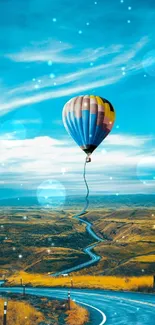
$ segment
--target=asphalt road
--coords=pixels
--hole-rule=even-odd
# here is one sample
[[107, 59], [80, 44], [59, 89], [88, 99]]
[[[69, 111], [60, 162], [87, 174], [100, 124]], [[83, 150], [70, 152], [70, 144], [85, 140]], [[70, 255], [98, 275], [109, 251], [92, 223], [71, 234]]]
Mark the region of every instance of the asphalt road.
[[[84, 289], [80, 290], [76, 289], [71, 289], [71, 298], [78, 302], [80, 304], [84, 306], [89, 310], [91, 319], [88, 325], [104, 325], [102, 324], [111, 325], [155, 325], [155, 295], [142, 294], [138, 293], [116, 292], [97, 290], [88, 290]], [[26, 288], [26, 293], [36, 295], [50, 297], [54, 298], [61, 299], [67, 298], [68, 290], [66, 289], [27, 288]], [[11, 288], [1, 287], [0, 292], [12, 292], [21, 293], [23, 289], [19, 288]]]

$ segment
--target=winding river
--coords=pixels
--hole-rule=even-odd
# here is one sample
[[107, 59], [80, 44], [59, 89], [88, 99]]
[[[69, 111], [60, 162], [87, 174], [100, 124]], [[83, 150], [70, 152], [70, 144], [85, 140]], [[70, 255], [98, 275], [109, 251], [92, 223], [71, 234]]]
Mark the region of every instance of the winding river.
[[75, 218], [81, 223], [85, 224], [87, 233], [95, 240], [95, 243], [93, 245], [87, 246], [87, 247], [83, 249], [83, 252], [87, 254], [89, 256], [89, 260], [86, 262], [82, 263], [78, 265], [64, 270], [56, 273], [51, 276], [60, 276], [58, 275], [68, 274], [72, 272], [78, 271], [84, 268], [89, 267], [98, 262], [101, 258], [99, 255], [95, 254], [93, 250], [97, 245], [98, 243], [103, 241], [103, 239], [102, 239], [98, 236], [97, 235], [92, 228], [92, 224], [85, 220], [79, 217], [81, 216], [85, 214], [86, 214], [85, 209], [79, 213], [73, 216]]

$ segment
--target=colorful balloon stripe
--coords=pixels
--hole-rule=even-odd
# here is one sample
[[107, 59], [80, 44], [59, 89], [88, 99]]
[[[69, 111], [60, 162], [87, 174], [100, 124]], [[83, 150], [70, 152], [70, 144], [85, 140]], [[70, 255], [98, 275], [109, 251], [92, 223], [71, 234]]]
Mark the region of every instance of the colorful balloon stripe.
[[81, 148], [84, 151], [88, 154], [91, 154], [96, 148], [104, 139], [108, 135], [112, 128], [115, 120], [115, 112], [113, 107], [109, 101], [105, 99], [98, 96], [90, 95], [80, 96], [73, 98], [67, 102], [63, 109], [63, 121], [66, 128], [68, 132], [74, 140]]

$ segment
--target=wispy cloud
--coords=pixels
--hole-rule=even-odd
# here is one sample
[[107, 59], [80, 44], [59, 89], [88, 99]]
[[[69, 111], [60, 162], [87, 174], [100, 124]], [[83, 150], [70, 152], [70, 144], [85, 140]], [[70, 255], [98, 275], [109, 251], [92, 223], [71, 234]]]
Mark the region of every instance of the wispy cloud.
[[[121, 44], [113, 44], [107, 47], [103, 46], [95, 49], [91, 48], [87, 48], [81, 51], [68, 44], [57, 42], [52, 41], [48, 43], [44, 43], [43, 46], [38, 45], [37, 49], [34, 47], [26, 49], [25, 47], [21, 52], [6, 54], [5, 57], [13, 61], [18, 62], [46, 62], [50, 61], [52, 65], [52, 63], [68, 63], [72, 64], [94, 62], [101, 58], [104, 59], [109, 56], [114, 55], [118, 55], [116, 54], [122, 53], [115, 62], [117, 62], [121, 59], [126, 60], [132, 59], [149, 41], [149, 37], [145, 36], [136, 43], [131, 46], [126, 47]], [[75, 53], [73, 56], [73, 52]]]
[[[81, 69], [77, 72], [73, 72], [64, 74], [60, 76], [55, 76], [54, 74], [43, 76], [39, 76], [36, 81], [40, 80], [38, 87], [40, 90], [52, 87], [54, 83], [59, 86], [81, 80], [83, 81], [84, 78], [91, 78], [91, 80], [95, 80], [100, 77], [104, 77], [105, 78], [111, 76], [114, 72], [121, 74], [121, 68], [127, 64], [127, 66], [125, 69], [127, 74], [130, 71], [136, 71], [142, 68], [141, 61], [132, 62], [129, 64], [130, 60], [134, 58], [139, 50], [140, 50], [148, 43], [148, 38], [145, 37], [140, 41], [132, 48], [127, 51], [127, 49], [123, 54], [119, 51], [120, 53], [105, 61], [105, 63], [99, 64], [95, 64], [95, 66], [91, 66]], [[29, 82], [21, 86], [15, 88], [8, 91], [8, 95], [12, 95], [26, 92], [30, 92], [34, 91], [34, 83]], [[103, 58], [104, 57], [104, 53], [113, 54], [111, 47], [102, 51]], [[114, 48], [120, 49], [122, 45], [115, 45]], [[97, 50], [93, 50], [97, 53], [100, 52], [98, 48]], [[89, 49], [88, 52], [92, 52]], [[75, 63], [77, 63], [75, 57]], [[84, 62], [83, 59], [82, 57], [82, 62]], [[88, 58], [88, 54], [86, 57]], [[95, 58], [98, 59], [98, 57]], [[87, 61], [90, 62], [90, 60]]]
[[46, 92], [24, 97], [19, 98], [15, 98], [5, 103], [1, 103], [0, 106], [0, 115], [6, 114], [7, 113], [19, 107], [27, 105], [33, 104], [44, 101], [54, 98], [58, 98], [75, 94], [82, 93], [86, 91], [94, 88], [98, 88], [113, 84], [121, 79], [123, 77], [120, 75], [118, 76], [114, 76], [110, 78], [106, 78], [95, 82], [86, 84], [79, 86], [69, 88], [69, 87]]
[[[33, 46], [32, 48], [28, 49], [25, 48], [23, 51], [15, 53], [6, 54], [5, 57], [13, 61], [18, 62], [46, 62], [51, 61], [51, 65], [53, 63], [71, 63], [69, 64], [86, 63], [91, 61], [95, 61], [102, 57], [103, 58], [109, 55], [116, 54], [120, 52], [123, 47], [122, 45], [112, 45], [108, 47], [100, 47], [96, 49], [90, 48], [84, 49], [84, 50], [79, 52], [79, 51], [74, 48], [71, 45], [63, 43], [50, 41], [47, 45], [45, 42], [43, 49], [39, 44], [38, 47]], [[72, 55], [73, 49], [76, 53], [76, 55]]]
[[[70, 45], [63, 45], [59, 44], [58, 48], [52, 52], [56, 62], [63, 63], [75, 63], [71, 66], [74, 68], [76, 63], [76, 68], [79, 61], [84, 63], [97, 60], [102, 57], [102, 64], [99, 59], [93, 66], [83, 66], [78, 72], [62, 73], [56, 76], [52, 75], [39, 76], [35, 78], [35, 82], [31, 81], [26, 82], [11, 89], [7, 89], [3, 99], [0, 104], [0, 115], [4, 115], [6, 113], [22, 106], [33, 104], [48, 100], [54, 98], [58, 98], [77, 94], [114, 84], [130, 75], [139, 71], [143, 67], [137, 58], [137, 54], [145, 47], [149, 40], [146, 36], [130, 47], [122, 47], [122, 45], [113, 45], [107, 48], [87, 49], [82, 52], [78, 55], [66, 54], [63, 55], [63, 51], [70, 49]], [[24, 52], [10, 55], [9, 58], [18, 61], [23, 60], [27, 61], [35, 59], [40, 60], [35, 53], [33, 58], [33, 51], [28, 53]], [[38, 52], [41, 60], [47, 61], [46, 48]]]
[[19, 119], [21, 120], [16, 119], [15, 121], [14, 119], [14, 124], [21, 124], [19, 125], [24, 124], [40, 124], [40, 119]]

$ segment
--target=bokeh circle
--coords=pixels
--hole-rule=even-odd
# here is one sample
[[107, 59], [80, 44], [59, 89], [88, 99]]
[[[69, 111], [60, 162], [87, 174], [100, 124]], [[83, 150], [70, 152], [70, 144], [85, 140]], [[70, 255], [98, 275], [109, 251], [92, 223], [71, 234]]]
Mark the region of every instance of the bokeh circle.
[[59, 182], [59, 181], [51, 179], [52, 180], [47, 180], [43, 182], [38, 186], [37, 193], [37, 198], [38, 202], [43, 208], [50, 209], [54, 210], [59, 208], [63, 206], [65, 202], [66, 196], [66, 192], [65, 188], [62, 183]]

